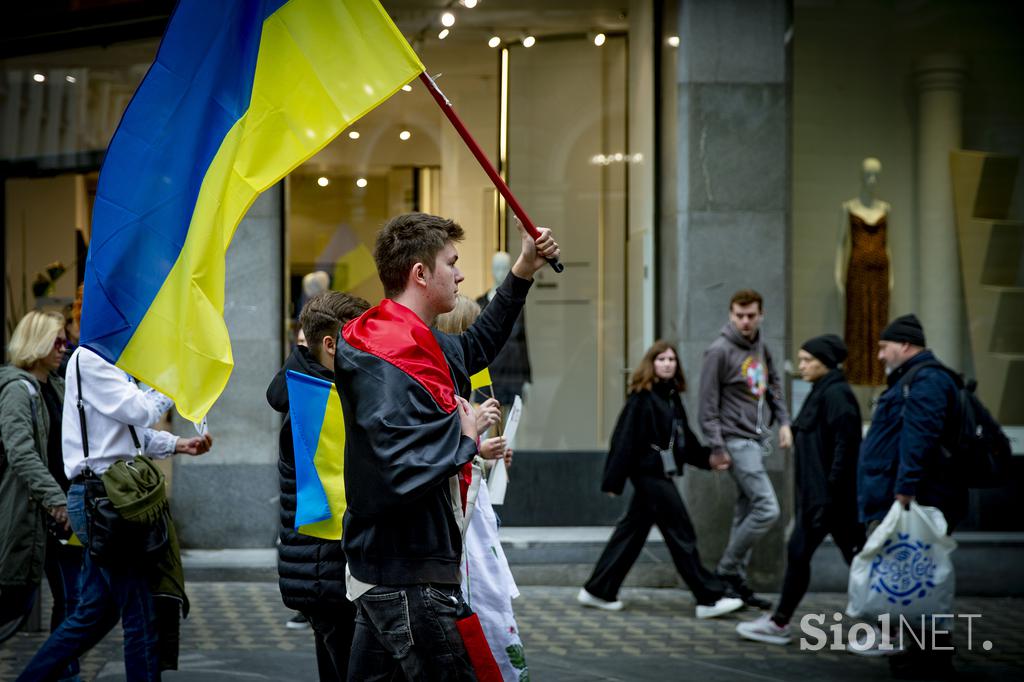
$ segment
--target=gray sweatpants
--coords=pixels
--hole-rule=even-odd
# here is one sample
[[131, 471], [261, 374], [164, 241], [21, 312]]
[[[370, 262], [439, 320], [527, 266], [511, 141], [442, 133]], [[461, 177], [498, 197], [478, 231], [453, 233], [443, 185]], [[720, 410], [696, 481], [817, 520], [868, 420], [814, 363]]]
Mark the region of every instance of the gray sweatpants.
[[746, 569], [754, 544], [769, 531], [779, 517], [780, 509], [774, 490], [764, 466], [763, 459], [767, 453], [762, 443], [747, 439], [727, 439], [726, 446], [732, 461], [729, 471], [737, 486], [737, 497], [729, 541], [717, 567], [719, 573], [746, 577]]

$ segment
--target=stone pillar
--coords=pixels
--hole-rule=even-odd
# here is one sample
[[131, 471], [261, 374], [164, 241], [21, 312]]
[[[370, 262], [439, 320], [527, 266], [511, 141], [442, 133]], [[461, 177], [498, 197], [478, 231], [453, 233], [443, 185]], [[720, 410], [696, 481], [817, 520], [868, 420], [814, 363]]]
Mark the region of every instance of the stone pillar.
[[962, 98], [966, 69], [964, 61], [956, 55], [933, 55], [920, 60], [915, 66], [915, 81], [918, 93], [917, 157], [917, 185], [916, 189], [918, 230], [917, 238], [920, 309], [919, 313], [929, 345], [941, 359], [955, 368], [963, 369], [964, 307], [950, 173], [950, 152], [960, 148], [962, 141]]
[[[676, 290], [663, 293], [662, 335], [678, 339], [688, 381], [688, 410], [691, 422], [697, 428], [698, 385], [703, 352], [728, 320], [729, 299], [736, 290], [753, 287], [764, 296], [766, 316], [762, 332], [780, 373], [788, 351], [789, 285], [790, 105], [788, 89], [787, 4], [784, 0], [751, 3], [740, 0], [694, 0], [680, 4], [677, 70], [677, 222], [674, 234], [663, 235], [662, 245], [675, 244], [675, 254], [661, 254], [661, 268], [674, 270], [674, 279], [662, 277], [663, 286]], [[705, 562], [713, 567], [728, 540], [736, 486], [728, 474], [690, 470], [684, 478], [684, 492]], [[784, 514], [770, 534], [755, 547], [748, 577], [757, 588], [778, 590], [784, 566], [783, 532], [791, 510], [791, 454], [777, 451], [766, 460]]]
[[[175, 456], [172, 491], [172, 510], [182, 543], [189, 548], [273, 547], [277, 535], [279, 488], [277, 470], [279, 417], [267, 404], [265, 394], [269, 383], [282, 364], [283, 275], [282, 270], [282, 232], [283, 186], [280, 182], [258, 198], [239, 225], [226, 256], [225, 318], [231, 339], [234, 369], [226, 389], [208, 415], [209, 430], [215, 439], [213, 451], [201, 457]], [[195, 434], [191, 424], [177, 419], [172, 429], [181, 436]]]

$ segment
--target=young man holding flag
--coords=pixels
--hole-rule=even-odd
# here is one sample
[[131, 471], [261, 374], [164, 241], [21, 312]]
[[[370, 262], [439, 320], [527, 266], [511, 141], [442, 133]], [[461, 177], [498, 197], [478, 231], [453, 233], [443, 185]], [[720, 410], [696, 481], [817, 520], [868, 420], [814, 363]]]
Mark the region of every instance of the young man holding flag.
[[297, 345], [267, 389], [267, 399], [272, 408], [285, 415], [280, 434], [278, 467], [280, 483], [280, 523], [278, 553], [279, 586], [284, 604], [305, 616], [314, 630], [319, 680], [323, 682], [346, 679], [356, 609], [345, 596], [345, 559], [340, 540], [323, 538], [304, 533], [296, 524], [298, 501], [297, 472], [293, 439], [292, 412], [304, 406], [290, 404], [285, 374], [289, 370], [334, 382], [333, 361], [337, 336], [344, 324], [366, 311], [371, 306], [361, 298], [336, 291], [326, 291], [311, 298], [302, 309], [299, 319], [307, 346]]
[[490, 364], [510, 334], [537, 271], [560, 252], [548, 229], [541, 229], [536, 241], [523, 231], [522, 252], [491, 304], [465, 333], [453, 337], [429, 328], [437, 316], [453, 309], [462, 275], [458, 270], [455, 244], [463, 238], [463, 229], [451, 220], [416, 212], [393, 218], [378, 235], [374, 256], [387, 299], [343, 328], [335, 359], [335, 375], [346, 422], [346, 509], [342, 542], [348, 562], [348, 594], [357, 604], [356, 626], [348, 679], [385, 679], [401, 670], [408, 679], [476, 679], [457, 621], [469, 615], [460, 590], [460, 573], [462, 501], [456, 475], [476, 455], [478, 446], [474, 414], [465, 398], [470, 392], [470, 377]]

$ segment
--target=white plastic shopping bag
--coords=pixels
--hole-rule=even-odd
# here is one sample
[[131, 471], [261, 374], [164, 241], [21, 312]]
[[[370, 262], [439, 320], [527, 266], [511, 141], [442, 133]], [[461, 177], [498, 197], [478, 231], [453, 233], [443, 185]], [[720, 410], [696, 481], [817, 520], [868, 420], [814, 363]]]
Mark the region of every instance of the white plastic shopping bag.
[[908, 510], [895, 501], [887, 515], [867, 540], [863, 549], [852, 561], [849, 578], [847, 615], [856, 618], [873, 618], [885, 613], [912, 616], [951, 613], [955, 589], [955, 577], [951, 554], [957, 545], [946, 533], [947, 525], [942, 513], [934, 507], [923, 507], [912, 501]]

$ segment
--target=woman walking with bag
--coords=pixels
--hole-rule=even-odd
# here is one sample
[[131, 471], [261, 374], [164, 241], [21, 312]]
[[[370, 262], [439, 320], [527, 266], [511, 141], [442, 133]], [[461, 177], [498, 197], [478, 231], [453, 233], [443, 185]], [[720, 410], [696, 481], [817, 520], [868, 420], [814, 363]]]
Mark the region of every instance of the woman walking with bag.
[[[3, 452], [0, 456], [0, 630], [12, 634], [30, 610], [42, 575], [46, 574], [53, 596], [51, 630], [56, 628], [77, 600], [76, 584], [82, 552], [62, 546], [55, 535], [64, 533], [67, 526], [66, 486], [61, 459], [60, 434], [60, 409], [64, 387], [63, 382], [55, 373], [62, 359], [65, 342], [62, 317], [56, 314], [31, 311], [19, 322], [11, 338], [10, 347], [11, 364], [0, 368], [0, 434], [3, 440]], [[67, 679], [74, 679], [78, 674], [77, 661], [65, 673]]]
[[641, 552], [652, 525], [658, 525], [678, 572], [697, 600], [696, 614], [697, 618], [712, 618], [742, 608], [742, 600], [725, 596], [726, 586], [702, 564], [697, 550], [695, 532], [674, 480], [682, 471], [684, 462], [706, 469], [719, 462], [712, 462], [707, 448], [701, 445], [690, 428], [680, 395], [685, 389], [685, 379], [674, 347], [660, 340], [649, 348], [631, 378], [628, 398], [614, 430], [603, 477], [602, 491], [614, 496], [621, 495], [627, 477], [633, 483], [634, 495], [625, 516], [619, 521], [590, 578], [576, 597], [582, 605], [610, 610], [621, 610], [624, 604], [616, 599], [620, 586]]

